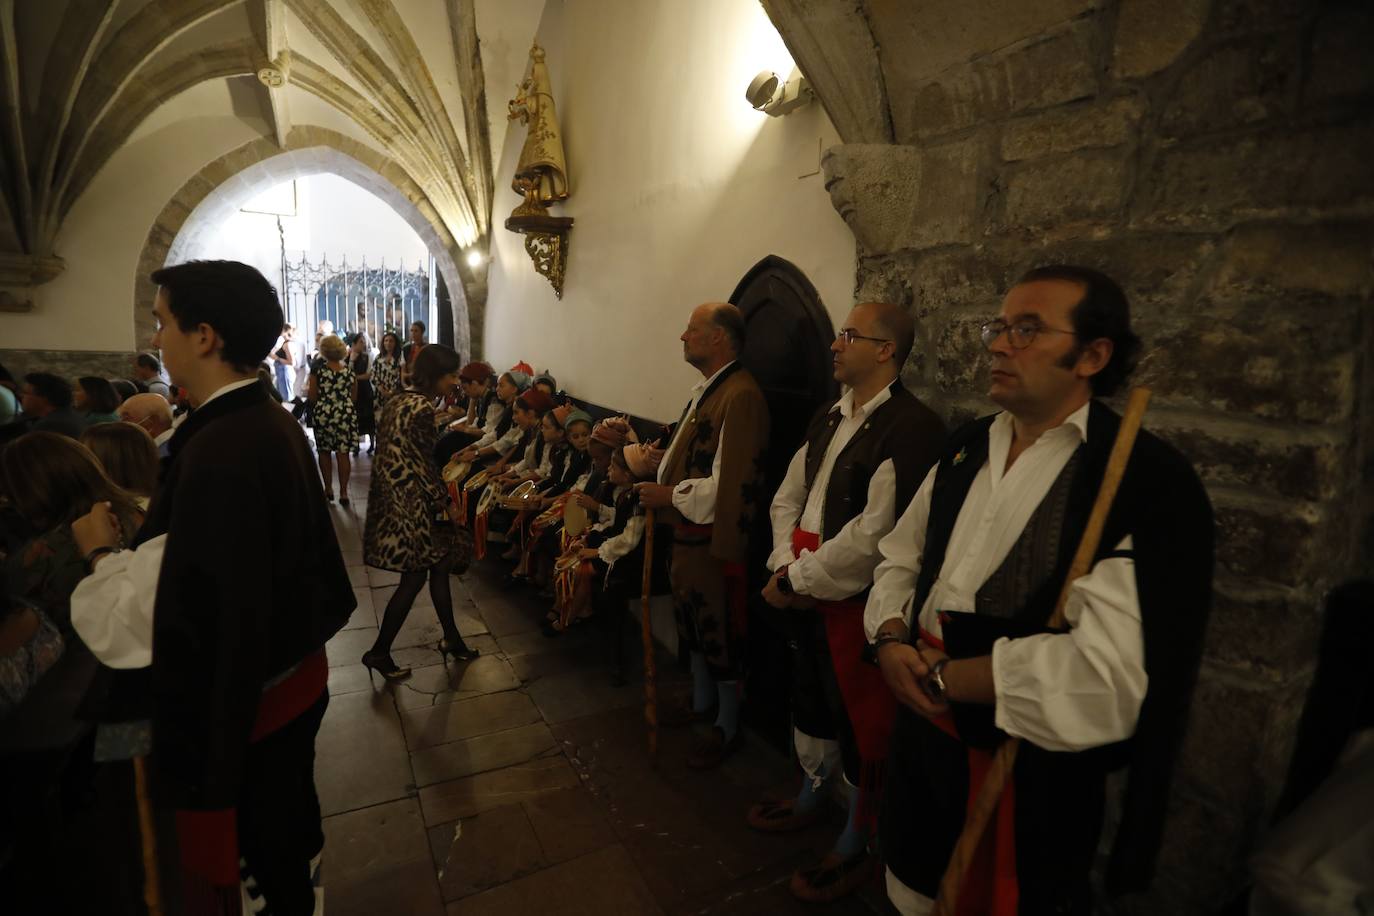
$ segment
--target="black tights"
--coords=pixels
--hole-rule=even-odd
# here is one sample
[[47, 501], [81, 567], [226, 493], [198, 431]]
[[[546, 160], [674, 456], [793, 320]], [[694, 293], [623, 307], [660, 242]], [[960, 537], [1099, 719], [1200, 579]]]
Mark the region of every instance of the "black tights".
[[465, 646], [454, 619], [449, 575], [450, 567], [448, 563], [441, 563], [428, 570], [420, 570], [402, 573], [400, 582], [386, 606], [377, 639], [370, 654], [389, 655], [391, 646], [405, 622], [416, 598], [428, 578], [431, 598], [449, 648], [461, 651]]

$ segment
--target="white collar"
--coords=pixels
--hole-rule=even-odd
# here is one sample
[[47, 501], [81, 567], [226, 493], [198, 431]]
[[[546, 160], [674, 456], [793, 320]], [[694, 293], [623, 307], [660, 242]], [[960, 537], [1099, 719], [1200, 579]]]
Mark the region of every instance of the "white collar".
[[693, 386], [692, 390], [694, 397], [703, 392], [731, 366], [738, 361], [732, 360], [724, 366], [710, 377], [705, 379]]
[[857, 415], [869, 416], [892, 396], [892, 384], [885, 386], [873, 397], [866, 403], [856, 409], [854, 403], [854, 388], [846, 388], [837, 405], [841, 415], [847, 419]]
[[[1045, 431], [1044, 435], [1055, 434], [1062, 430], [1067, 433], [1076, 434], [1076, 438], [1085, 443], [1088, 435], [1088, 415], [1093, 400], [1089, 399], [1086, 403], [1067, 417], [1060, 425]], [[1008, 437], [1012, 436], [1014, 431], [1012, 427], [1013, 417], [1008, 411], [1000, 412], [994, 422], [1005, 426]]]
[[216, 390], [210, 395], [199, 405], [199, 409], [202, 409], [212, 401], [217, 398], [235, 390], [246, 387], [250, 385], [260, 383], [260, 379], [256, 376], [230, 383]]

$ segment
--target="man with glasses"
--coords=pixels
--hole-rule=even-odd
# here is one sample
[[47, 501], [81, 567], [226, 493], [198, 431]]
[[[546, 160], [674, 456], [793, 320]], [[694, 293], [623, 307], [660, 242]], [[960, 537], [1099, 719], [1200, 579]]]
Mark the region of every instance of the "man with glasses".
[[1121, 418], [1097, 399], [1114, 393], [1129, 375], [1139, 348], [1125, 295], [1113, 280], [1093, 269], [1058, 265], [1031, 270], [1008, 291], [999, 315], [982, 327], [990, 357], [989, 396], [1003, 410], [953, 432], [939, 462], [885, 539], [864, 619], [884, 677], [899, 704], [885, 784], [880, 830], [889, 896], [902, 914], [927, 913], [995, 748], [1010, 735], [1023, 740], [1014, 772], [962, 885], [959, 912], [1088, 913], [1093, 908], [1089, 876], [1098, 845], [1109, 770], [1127, 768], [1121, 822], [1106, 877], [1108, 893], [1142, 889], [1150, 880], [1161, 834], [1170, 778], [1198, 665], [1211, 590], [1214, 530], [1211, 508], [1195, 471], [1179, 453], [1146, 431], [1140, 433], [1089, 572], [1072, 585], [1066, 607], [1067, 631], [1046, 628], [1100, 485]]
[[870, 875], [874, 861], [868, 848], [876, 823], [879, 776], [885, 760], [895, 705], [878, 669], [864, 662], [863, 601], [878, 561], [877, 542], [889, 532], [939, 454], [946, 430], [942, 421], [903, 386], [899, 376], [914, 343], [914, 321], [907, 312], [895, 304], [867, 303], [854, 306], [832, 345], [834, 378], [846, 387], [842, 396], [815, 416], [770, 507], [774, 548], [768, 562], [772, 576], [762, 593], [767, 603], [781, 611], [793, 656], [792, 704], [795, 747], [804, 773], [798, 796], [785, 802], [756, 804], [749, 813], [749, 825], [768, 833], [807, 827], [824, 811], [824, 799], [840, 777], [848, 784], [849, 808], [846, 826], [829, 854], [819, 864], [793, 873], [790, 890], [801, 899], [818, 903], [836, 899], [858, 888]]

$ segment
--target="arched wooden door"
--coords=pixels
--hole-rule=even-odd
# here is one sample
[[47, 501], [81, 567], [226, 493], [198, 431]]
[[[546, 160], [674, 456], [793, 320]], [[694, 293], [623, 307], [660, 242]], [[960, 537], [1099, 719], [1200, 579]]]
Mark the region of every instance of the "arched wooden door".
[[747, 717], [752, 727], [783, 749], [791, 746], [789, 616], [770, 609], [757, 595], [766, 578], [765, 562], [773, 542], [766, 507], [777, 489], [814, 413], [837, 395], [830, 346], [834, 339], [833, 325], [814, 287], [794, 264], [772, 254], [755, 265], [740, 282], [729, 300], [743, 312], [747, 328], [746, 343], [741, 360], [759, 382], [770, 409], [771, 432], [765, 467], [767, 501], [751, 536], [749, 697]]

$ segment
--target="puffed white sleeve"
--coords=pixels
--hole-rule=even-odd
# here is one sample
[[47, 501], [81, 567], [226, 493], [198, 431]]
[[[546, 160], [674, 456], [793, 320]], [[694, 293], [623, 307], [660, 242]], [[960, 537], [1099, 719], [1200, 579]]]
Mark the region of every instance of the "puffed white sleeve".
[[873, 584], [865, 609], [864, 622], [866, 637], [871, 643], [883, 622], [900, 617], [910, 628], [913, 616], [912, 601], [921, 564], [932, 493], [937, 465], [930, 470], [910, 503], [905, 509], [890, 532], [877, 543], [881, 559], [874, 572]]
[[792, 536], [806, 504], [808, 493], [805, 484], [805, 461], [809, 446], [804, 444], [794, 455], [770, 507], [770, 521], [773, 538], [773, 549], [767, 560], [767, 567], [770, 572], [776, 571], [779, 567], [793, 563], [796, 559], [792, 549]]
[[131, 550], [124, 550], [105, 557], [97, 564], [93, 573], [80, 581], [71, 597], [71, 618], [74, 629], [96, 658], [109, 667], [119, 669], [135, 669], [151, 664], [153, 614], [159, 575], [166, 544], [166, 535], [160, 535]]

